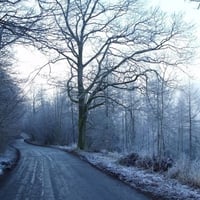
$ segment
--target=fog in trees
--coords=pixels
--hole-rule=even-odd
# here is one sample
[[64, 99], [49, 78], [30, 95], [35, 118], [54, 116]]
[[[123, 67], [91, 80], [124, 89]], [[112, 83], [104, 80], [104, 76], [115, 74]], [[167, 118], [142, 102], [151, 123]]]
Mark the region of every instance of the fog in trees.
[[19, 77], [16, 76], [16, 72], [13, 67], [16, 62], [15, 58], [14, 45], [19, 44], [24, 44], [33, 42], [31, 35], [38, 34], [38, 28], [37, 24], [40, 20], [42, 15], [40, 11], [36, 11], [26, 6], [25, 2], [20, 0], [14, 1], [2, 0], [0, 3], [0, 110], [1, 114], [0, 121], [0, 149], [3, 150], [6, 144], [16, 135], [20, 132], [19, 120], [23, 113], [23, 106], [24, 96], [21, 89]]
[[59, 90], [58, 89], [50, 100], [47, 95], [43, 89], [41, 88], [38, 93], [34, 94], [29, 100], [30, 104], [27, 105], [27, 112], [23, 119], [24, 132], [28, 133], [32, 140], [38, 143], [47, 145], [51, 144], [64, 145], [68, 145], [77, 141], [76, 128], [77, 130], [77, 111], [67, 97], [67, 93]]
[[[184, 23], [181, 15], [170, 15], [158, 9], [148, 9], [139, 1], [121, 1], [109, 2], [98, 0], [94, 1], [88, 0], [81, 1], [75, 0], [67, 1], [59, 0], [47, 2], [39, 0], [35, 2], [35, 10], [23, 11], [19, 16], [15, 16], [15, 10], [20, 6], [28, 8], [24, 1], [2, 1], [1, 14], [0, 28], [1, 62], [1, 85], [0, 89], [1, 95], [0, 103], [1, 115], [1, 137], [5, 138], [10, 137], [11, 127], [16, 127], [20, 118], [21, 130], [27, 133], [32, 141], [47, 145], [69, 145], [73, 143], [77, 144], [77, 148], [94, 151], [99, 151], [103, 150], [125, 152], [136, 152], [158, 158], [168, 157], [177, 158], [185, 154], [191, 159], [197, 158], [199, 151], [199, 102], [198, 91], [194, 90], [192, 84], [184, 85], [176, 78], [184, 71], [182, 66], [188, 64], [194, 53], [193, 43], [192, 26]], [[66, 74], [62, 77], [55, 78], [46, 76], [50, 85], [46, 87], [33, 87], [24, 95], [17, 82], [11, 74], [12, 52], [12, 44], [31, 45], [54, 59], [44, 66], [49, 66], [50, 70], [55, 67], [57, 62], [66, 67]], [[40, 70], [35, 75], [40, 75]]]

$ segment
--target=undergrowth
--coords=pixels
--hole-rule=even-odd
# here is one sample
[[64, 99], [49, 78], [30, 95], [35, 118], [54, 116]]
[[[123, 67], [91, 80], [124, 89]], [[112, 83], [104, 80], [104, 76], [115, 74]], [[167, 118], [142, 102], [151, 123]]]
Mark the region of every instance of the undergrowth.
[[182, 156], [181, 158], [177, 160], [173, 167], [167, 172], [167, 175], [172, 178], [176, 179], [185, 184], [192, 185], [190, 186], [196, 187], [200, 187], [200, 161], [199, 159], [193, 160], [191, 160], [185, 156]]

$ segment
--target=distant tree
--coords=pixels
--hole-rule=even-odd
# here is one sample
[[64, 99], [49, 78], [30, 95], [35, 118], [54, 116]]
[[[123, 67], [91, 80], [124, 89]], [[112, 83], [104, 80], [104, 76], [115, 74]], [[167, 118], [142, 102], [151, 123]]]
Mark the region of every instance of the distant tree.
[[183, 139], [186, 141], [184, 141], [185, 147], [181, 149], [185, 150], [184, 151], [185, 154], [186, 152], [190, 160], [195, 158], [196, 157], [195, 146], [196, 142], [199, 142], [198, 131], [199, 133], [199, 129], [200, 123], [199, 125], [200, 109], [199, 101], [200, 97], [199, 94], [199, 90], [194, 88], [194, 87], [189, 81], [188, 85], [186, 85], [182, 91], [180, 98], [182, 98], [182, 108], [184, 111], [180, 117], [180, 119], [183, 119], [181, 127], [184, 127], [180, 130], [182, 130], [181, 134]]
[[[132, 151], [135, 149], [136, 145], [136, 141], [135, 141], [137, 133], [136, 127], [140, 126], [139, 125], [138, 120], [141, 116], [140, 110], [141, 112], [142, 103], [140, 91], [135, 90], [126, 91], [121, 91], [117, 98], [121, 99], [121, 105], [118, 105], [118, 110], [119, 114], [118, 114], [121, 118], [121, 130], [119, 135], [120, 135], [122, 148], [124, 152]], [[143, 131], [140, 131], [140, 133], [139, 134]]]
[[181, 95], [178, 99], [178, 101], [176, 107], [176, 119], [174, 119], [176, 123], [177, 131], [176, 129], [177, 134], [176, 139], [176, 148], [177, 146], [176, 156], [178, 157], [185, 152], [185, 144], [184, 146], [185, 137], [186, 133], [185, 135], [185, 122], [187, 121], [187, 117], [186, 104], [185, 100], [182, 96], [184, 95]]
[[170, 121], [170, 115], [168, 114], [170, 111], [174, 102], [174, 98], [173, 98], [175, 87], [176, 86], [174, 77], [172, 75], [172, 70], [169, 70], [169, 67], [166, 66], [162, 66], [158, 71], [160, 76], [156, 76], [153, 80], [153, 77], [148, 83], [147, 81], [146, 93], [148, 102], [147, 104], [148, 108], [149, 108], [147, 112], [151, 113], [152, 119], [152, 124], [154, 124], [155, 131], [156, 137], [156, 155], [160, 158], [161, 158], [166, 155], [167, 146], [166, 141], [168, 137], [169, 139], [169, 131], [171, 128], [171, 124], [167, 122]]
[[[61, 145], [74, 143], [76, 133], [72, 119], [75, 118], [75, 111], [72, 112], [71, 105], [68, 98], [65, 93], [57, 89], [55, 90], [55, 94], [53, 97], [49, 98], [43, 88], [38, 93], [34, 94], [29, 101], [32, 102], [33, 100], [34, 109], [30, 109], [30, 105], [28, 105], [27, 110], [29, 110], [24, 117], [24, 131], [30, 136], [31, 140], [41, 144], [57, 144]], [[32, 110], [32, 112], [29, 111]]]

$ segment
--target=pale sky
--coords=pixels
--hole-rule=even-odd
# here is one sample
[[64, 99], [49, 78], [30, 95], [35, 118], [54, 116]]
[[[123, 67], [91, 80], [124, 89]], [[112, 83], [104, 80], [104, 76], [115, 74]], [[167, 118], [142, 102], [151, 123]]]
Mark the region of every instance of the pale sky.
[[[194, 24], [196, 28], [195, 31], [196, 36], [198, 41], [197, 40], [197, 44], [199, 43], [200, 45], [200, 9], [197, 9], [199, 4], [199, 2], [192, 2], [189, 0], [149, 0], [151, 1], [151, 5], [159, 5], [164, 11], [173, 13], [176, 12], [182, 12], [183, 14], [184, 20], [185, 20], [189, 23], [190, 23]], [[192, 81], [195, 83], [200, 84], [200, 53], [199, 51], [199, 55], [197, 51], [197, 53], [196, 58], [191, 65], [192, 66], [189, 66], [188, 72], [190, 73], [194, 80]]]
[[188, 0], [146, 0], [150, 2], [149, 4], [154, 5], [159, 5], [163, 10], [168, 11], [178, 11], [193, 10], [193, 14], [194, 12], [194, 8], [196, 9], [198, 7], [198, 3], [196, 2], [192, 2]]

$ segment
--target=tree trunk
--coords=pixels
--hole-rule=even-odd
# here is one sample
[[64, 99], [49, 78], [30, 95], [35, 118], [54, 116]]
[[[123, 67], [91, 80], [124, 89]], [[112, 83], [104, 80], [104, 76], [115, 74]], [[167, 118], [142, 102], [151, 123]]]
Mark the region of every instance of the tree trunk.
[[77, 78], [78, 84], [78, 97], [79, 95], [78, 104], [79, 109], [78, 118], [78, 148], [83, 149], [85, 148], [85, 139], [86, 131], [87, 113], [87, 104], [85, 101], [85, 93], [83, 81], [83, 68], [84, 70], [83, 61], [83, 42], [82, 40], [77, 43], [78, 47], [78, 52], [79, 56], [77, 57], [78, 69], [77, 74], [78, 72], [78, 80]]
[[[191, 161], [192, 159], [192, 110], [191, 105], [192, 107], [191, 102], [191, 90], [189, 87], [188, 102], [189, 106], [188, 104], [189, 108], [188, 113], [189, 117], [188, 115], [189, 119], [189, 157]], [[190, 88], [190, 85], [189, 86]]]
[[74, 109], [72, 101], [71, 103], [71, 107], [70, 105], [71, 109], [71, 117], [72, 131], [71, 135], [72, 137], [72, 142], [75, 143], [76, 142], [75, 135], [75, 128], [74, 115]]
[[79, 108], [78, 125], [78, 148], [83, 149], [85, 148], [85, 144], [86, 130], [86, 125], [87, 121], [88, 113], [87, 105], [85, 105], [84, 100], [80, 99], [79, 102]]

